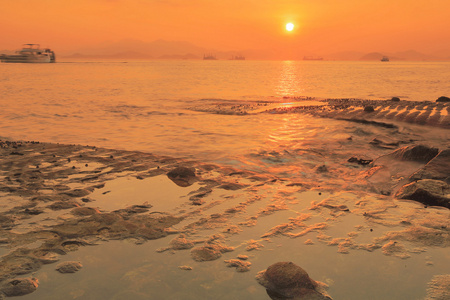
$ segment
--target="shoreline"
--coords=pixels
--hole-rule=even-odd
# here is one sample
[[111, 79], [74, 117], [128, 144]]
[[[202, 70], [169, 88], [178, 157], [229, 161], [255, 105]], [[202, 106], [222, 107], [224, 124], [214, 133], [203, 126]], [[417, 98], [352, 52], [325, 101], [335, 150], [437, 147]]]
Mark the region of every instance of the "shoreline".
[[[348, 121], [371, 122], [376, 125], [381, 123], [381, 126], [396, 126], [389, 123], [394, 121], [410, 123], [450, 129], [450, 98], [444, 96], [434, 101], [401, 101], [397, 96], [389, 100], [370, 100], [345, 98], [339, 99], [325, 99], [310, 97], [286, 97], [281, 101], [276, 102], [268, 101], [246, 101], [225, 102], [218, 100], [213, 103], [196, 106], [191, 108], [191, 110], [202, 112], [229, 115], [265, 114], [263, 113], [276, 114], [294, 113], [308, 114], [316, 117], [329, 118]], [[386, 122], [377, 122], [379, 119]]]
[[[179, 272], [187, 271], [191, 264], [204, 261], [209, 262], [227, 257], [238, 260], [230, 262], [232, 269], [247, 265], [243, 272], [254, 271], [251, 266], [274, 240], [287, 239], [284, 243], [297, 241], [306, 247], [335, 247], [341, 256], [360, 251], [382, 253], [386, 256], [403, 260], [435, 248], [447, 249], [450, 245], [450, 213], [448, 208], [428, 206], [415, 201], [397, 199], [391, 195], [397, 190], [393, 185], [387, 194], [385, 176], [379, 173], [376, 165], [354, 165], [363, 171], [359, 185], [379, 186], [379, 192], [359, 190], [341, 190], [325, 186], [320, 187], [300, 182], [287, 181], [271, 175], [139, 152], [107, 149], [90, 146], [52, 144], [35, 142], [7, 142], [1, 141], [0, 177], [3, 206], [0, 215], [1, 234], [0, 239], [2, 254], [0, 280], [3, 285], [12, 279], [36, 273], [46, 264], [53, 264], [63, 259], [64, 255], [86, 246], [109, 240], [126, 240], [137, 245], [173, 235], [167, 246], [159, 248], [155, 255], [190, 251], [191, 260]], [[377, 159], [379, 165], [392, 165], [395, 160], [397, 172], [408, 169], [412, 164], [422, 170], [424, 175], [429, 174], [429, 162], [404, 161], [413, 151], [404, 147]], [[158, 189], [168, 192], [162, 200], [158, 194]], [[249, 260], [239, 259], [239, 255], [251, 256]], [[438, 156], [431, 149], [430, 160]], [[326, 175], [328, 171], [323, 168], [317, 171]], [[147, 194], [147, 201], [138, 195]], [[333, 285], [329, 292], [333, 297]]]

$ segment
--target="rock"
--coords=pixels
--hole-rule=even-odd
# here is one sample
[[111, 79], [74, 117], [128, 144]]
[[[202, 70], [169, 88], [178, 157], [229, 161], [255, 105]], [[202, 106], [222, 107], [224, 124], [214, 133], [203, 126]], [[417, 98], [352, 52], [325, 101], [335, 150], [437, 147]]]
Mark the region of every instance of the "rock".
[[226, 263], [227, 267], [235, 267], [237, 272], [246, 272], [250, 270], [251, 263], [247, 261], [243, 261], [239, 259], [231, 259], [229, 260], [225, 260], [224, 262]]
[[71, 197], [82, 197], [86, 196], [90, 194], [90, 191], [89, 191], [85, 189], [75, 189], [73, 190], [65, 191], [61, 194], [64, 194]]
[[186, 235], [182, 234], [170, 241], [169, 246], [170, 244], [171, 249], [178, 250], [190, 249], [194, 247], [194, 242], [186, 239]]
[[168, 178], [174, 182], [176, 184], [182, 187], [186, 187], [192, 185], [197, 179], [194, 168], [178, 167], [173, 170], [167, 173]]
[[398, 97], [393, 97], [389, 100], [395, 102], [399, 102], [400, 100], [400, 98]]
[[311, 279], [305, 270], [291, 262], [278, 262], [268, 267], [267, 270], [262, 271], [257, 274], [256, 279], [258, 283], [265, 287], [269, 296], [273, 299], [281, 300], [282, 299], [301, 299], [305, 300], [310, 299], [318, 299], [329, 300], [332, 298], [325, 292], [325, 284], [317, 282]]
[[443, 102], [447, 103], [450, 102], [450, 98], [445, 96], [443, 96], [439, 97], [436, 101], [437, 102]]
[[397, 192], [395, 196], [400, 199], [408, 199], [418, 201], [427, 205], [435, 205], [450, 208], [450, 185], [445, 182], [437, 180], [429, 179], [423, 179], [405, 185]]
[[1, 286], [0, 291], [6, 295], [8, 297], [17, 296], [21, 296], [29, 294], [33, 292], [37, 289], [39, 283], [37, 278], [17, 278], [8, 281]]
[[441, 300], [450, 299], [450, 274], [446, 274], [444, 275], [437, 275], [433, 276], [432, 280], [428, 283], [427, 295], [426, 299], [429, 300]]
[[410, 146], [403, 147], [397, 150], [392, 153], [393, 157], [402, 160], [411, 161], [424, 162], [426, 163], [433, 159], [439, 152], [438, 148], [434, 148], [422, 145], [414, 145]]
[[375, 139], [368, 143], [376, 147], [384, 149], [394, 149], [398, 148], [399, 144], [399, 142], [391, 139], [385, 138], [373, 138]]
[[57, 201], [47, 206], [49, 208], [53, 210], [59, 210], [72, 208], [77, 207], [79, 207], [79, 205], [76, 201], [72, 201], [71, 200], [67, 201]]
[[90, 207], [79, 207], [72, 209], [71, 213], [77, 216], [89, 216], [91, 215], [100, 213], [100, 211], [98, 209]]
[[70, 261], [66, 261], [68, 262], [63, 262], [61, 263], [56, 266], [56, 270], [61, 273], [74, 273], [81, 269], [82, 268], [82, 264], [80, 262]]
[[328, 172], [328, 169], [326, 165], [322, 165], [318, 167], [315, 170], [316, 173], [324, 173]]
[[424, 167], [413, 174], [410, 178], [411, 180], [428, 179], [432, 179], [441, 180], [446, 182], [450, 185], [450, 149], [446, 149], [441, 151], [430, 161]]
[[347, 161], [352, 163], [356, 163], [361, 165], [365, 165], [369, 164], [374, 160], [369, 159], [365, 160], [367, 159], [360, 159], [362, 158], [358, 159], [357, 157], [352, 157], [347, 160]]
[[374, 107], [370, 105], [366, 106], [364, 108], [365, 113], [366, 112], [374, 112]]
[[191, 256], [194, 260], [199, 262], [206, 261], [210, 261], [215, 260], [221, 257], [223, 253], [232, 251], [235, 249], [232, 247], [228, 247], [223, 245], [219, 243], [208, 243], [201, 247], [192, 248], [191, 252]]

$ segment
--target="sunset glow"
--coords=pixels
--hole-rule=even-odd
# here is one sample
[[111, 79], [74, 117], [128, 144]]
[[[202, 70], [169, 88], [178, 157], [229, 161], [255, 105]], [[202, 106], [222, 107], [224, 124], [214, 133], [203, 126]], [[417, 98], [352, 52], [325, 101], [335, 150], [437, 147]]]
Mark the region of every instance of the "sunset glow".
[[[95, 48], [109, 47], [108, 43], [123, 41], [138, 41], [147, 43], [159, 40], [188, 42], [195, 46], [215, 52], [250, 50], [253, 59], [284, 59], [283, 54], [287, 47], [298, 49], [294, 52], [300, 58], [306, 55], [326, 55], [332, 52], [358, 52], [363, 54], [385, 51], [390, 52], [415, 51], [437, 56], [450, 57], [450, 19], [446, 16], [450, 8], [450, 2], [434, 0], [427, 1], [419, 0], [414, 2], [403, 0], [393, 2], [389, 0], [369, 1], [346, 0], [342, 1], [256, 1], [154, 0], [90, 0], [68, 1], [43, 0], [4, 1], [0, 15], [0, 25], [3, 29], [0, 50], [14, 50], [24, 43], [38, 43], [45, 47], [50, 47], [60, 54], [86, 53]], [[286, 33], [295, 38], [286, 39]], [[121, 49], [125, 52], [131, 49]]]

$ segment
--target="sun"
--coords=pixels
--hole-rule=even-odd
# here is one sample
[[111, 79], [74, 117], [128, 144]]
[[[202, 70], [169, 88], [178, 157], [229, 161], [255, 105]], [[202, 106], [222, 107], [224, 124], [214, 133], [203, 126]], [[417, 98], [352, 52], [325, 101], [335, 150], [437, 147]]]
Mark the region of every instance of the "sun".
[[294, 28], [295, 27], [293, 23], [287, 23], [286, 26], [286, 30], [288, 31], [292, 31]]

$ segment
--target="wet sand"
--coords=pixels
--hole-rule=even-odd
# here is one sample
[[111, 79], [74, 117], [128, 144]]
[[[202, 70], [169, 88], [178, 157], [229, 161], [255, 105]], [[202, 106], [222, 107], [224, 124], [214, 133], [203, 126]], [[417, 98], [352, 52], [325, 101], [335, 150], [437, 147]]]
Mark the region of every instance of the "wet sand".
[[[433, 275], [449, 276], [450, 212], [447, 208], [394, 197], [396, 192], [417, 169], [423, 169], [427, 162], [400, 160], [393, 166], [397, 154], [377, 159], [379, 164], [354, 164], [361, 174], [356, 179], [358, 190], [341, 189], [337, 186], [317, 186], [308, 181], [291, 181], [266, 173], [259, 173], [199, 162], [129, 151], [106, 149], [89, 146], [2, 141], [0, 152], [0, 193], [1, 197], [0, 226], [1, 259], [0, 278], [3, 294], [8, 284], [18, 286], [18, 278], [28, 278], [37, 289], [22, 297], [26, 299], [49, 299], [49, 295], [70, 294], [73, 299], [120, 299], [124, 297], [147, 300], [150, 294], [156, 299], [163, 297], [174, 299], [269, 299], [264, 288], [255, 281], [256, 273], [279, 261], [295, 261], [315, 279], [329, 285], [328, 293], [335, 299], [363, 299], [373, 295], [380, 299], [423, 299], [427, 292], [427, 283], [445, 290], [448, 282], [439, 277], [432, 281]], [[63, 262], [72, 262], [73, 275], [57, 272]], [[325, 167], [316, 171], [326, 177], [328, 171]], [[390, 166], [382, 172], [380, 176], [380, 165]]]

